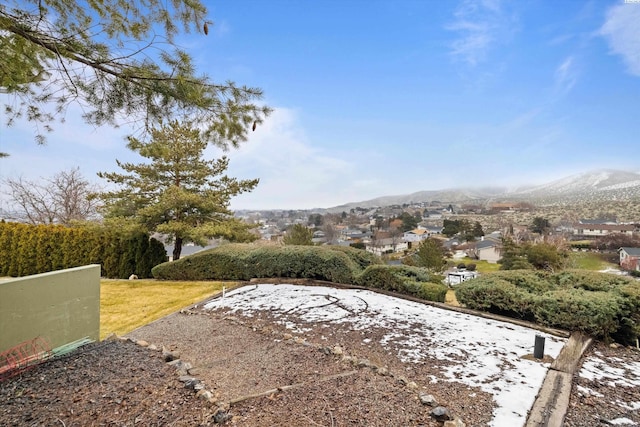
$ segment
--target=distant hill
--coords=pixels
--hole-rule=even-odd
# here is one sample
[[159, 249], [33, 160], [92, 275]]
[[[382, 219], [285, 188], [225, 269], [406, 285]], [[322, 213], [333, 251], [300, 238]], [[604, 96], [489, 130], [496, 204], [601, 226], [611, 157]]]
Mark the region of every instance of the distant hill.
[[636, 199], [640, 201], [640, 173], [616, 170], [602, 169], [574, 175], [542, 185], [509, 189], [504, 187], [486, 188], [463, 188], [440, 190], [422, 191], [404, 195], [386, 196], [364, 201], [350, 203], [326, 209], [331, 212], [347, 211], [356, 207], [367, 208], [416, 203], [438, 201], [445, 203], [478, 203], [501, 200], [525, 200], [534, 203], [550, 203], [560, 201], [581, 201], [632, 200]]

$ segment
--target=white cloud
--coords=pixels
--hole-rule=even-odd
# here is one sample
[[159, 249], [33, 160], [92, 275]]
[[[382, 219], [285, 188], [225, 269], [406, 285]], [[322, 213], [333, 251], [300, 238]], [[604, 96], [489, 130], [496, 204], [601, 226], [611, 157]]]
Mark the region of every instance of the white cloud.
[[575, 84], [577, 80], [577, 73], [575, 67], [575, 62], [573, 57], [569, 55], [556, 69], [555, 74], [555, 78], [556, 92], [560, 94], [566, 94], [572, 89]]
[[[328, 152], [312, 145], [298, 122], [298, 118], [293, 110], [278, 107], [268, 119], [251, 134], [249, 140], [238, 149], [229, 153], [230, 160], [229, 175], [244, 179], [260, 178], [260, 183], [253, 192], [239, 196], [232, 200], [231, 206], [235, 209], [266, 208], [302, 208], [325, 207], [353, 201], [351, 198], [361, 199], [363, 182], [358, 179], [355, 164], [348, 161], [344, 153]], [[366, 181], [367, 185], [374, 189], [378, 188], [374, 182]]]
[[599, 34], [606, 38], [612, 53], [621, 56], [630, 73], [640, 77], [640, 4], [629, 3], [616, 5], [608, 10], [605, 23], [600, 29]]
[[446, 29], [456, 32], [460, 35], [451, 45], [451, 55], [458, 60], [465, 62], [472, 67], [485, 60], [490, 49], [505, 37], [505, 33], [509, 31], [506, 16], [502, 9], [500, 0], [463, 0], [454, 13], [455, 21], [447, 26]]

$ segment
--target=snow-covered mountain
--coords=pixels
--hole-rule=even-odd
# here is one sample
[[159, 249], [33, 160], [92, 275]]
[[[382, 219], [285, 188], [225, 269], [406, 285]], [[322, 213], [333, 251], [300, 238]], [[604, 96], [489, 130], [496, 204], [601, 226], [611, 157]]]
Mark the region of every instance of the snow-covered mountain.
[[501, 199], [508, 200], [518, 200], [534, 202], [567, 201], [594, 201], [605, 202], [609, 200], [640, 200], [640, 173], [607, 169], [602, 169], [569, 176], [546, 184], [515, 189], [499, 188], [464, 188], [430, 191], [422, 191], [410, 194], [393, 196], [387, 196], [359, 202], [354, 202], [327, 209], [331, 211], [341, 211], [357, 207], [366, 208], [380, 206], [400, 205], [407, 203], [431, 202], [435, 200], [447, 203], [476, 202]]
[[542, 185], [533, 187], [526, 190], [512, 193], [515, 195], [523, 195], [549, 197], [554, 196], [563, 196], [574, 195], [593, 192], [604, 192], [628, 189], [638, 191], [640, 188], [640, 174], [632, 172], [604, 169], [574, 175]]

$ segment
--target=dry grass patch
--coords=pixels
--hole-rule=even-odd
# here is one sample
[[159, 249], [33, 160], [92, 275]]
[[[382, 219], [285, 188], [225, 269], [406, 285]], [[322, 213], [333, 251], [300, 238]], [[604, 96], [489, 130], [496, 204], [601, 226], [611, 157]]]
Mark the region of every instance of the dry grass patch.
[[100, 311], [100, 334], [101, 340], [113, 333], [122, 335], [151, 322], [211, 296], [221, 291], [223, 286], [230, 287], [230, 283], [204, 281], [198, 282], [183, 282], [148, 280], [108, 280], [102, 279], [101, 284]]

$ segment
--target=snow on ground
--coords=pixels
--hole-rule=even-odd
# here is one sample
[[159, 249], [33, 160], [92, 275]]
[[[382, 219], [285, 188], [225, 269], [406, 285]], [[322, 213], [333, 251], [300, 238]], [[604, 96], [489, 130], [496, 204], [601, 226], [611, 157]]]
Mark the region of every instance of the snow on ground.
[[[626, 362], [622, 359], [618, 358], [605, 358], [600, 352], [596, 351], [584, 361], [579, 372], [579, 376], [588, 380], [593, 381], [607, 385], [611, 387], [624, 387], [629, 388], [640, 387], [640, 362]], [[627, 411], [635, 411], [640, 410], [640, 402], [636, 401], [631, 401], [633, 402], [617, 400], [611, 403]], [[637, 425], [635, 422], [623, 417], [610, 421], [610, 424], [617, 425]], [[586, 394], [598, 395], [598, 392], [582, 386], [580, 391]]]
[[353, 330], [364, 330], [374, 327], [389, 330], [379, 344], [391, 351], [397, 351], [397, 355], [402, 361], [419, 363], [429, 357], [457, 363], [443, 367], [441, 376], [432, 380], [456, 382], [480, 388], [493, 395], [497, 405], [493, 415], [491, 426], [523, 426], [550, 365], [521, 358], [532, 353], [536, 334], [545, 337], [545, 355], [556, 358], [565, 343], [565, 339], [520, 326], [438, 308], [376, 293], [371, 291], [313, 286], [263, 284], [238, 288], [204, 306], [209, 309], [225, 307], [249, 316], [252, 312], [265, 310], [282, 319], [282, 324], [296, 332], [305, 332], [305, 324], [295, 324], [286, 314], [292, 313], [304, 321], [348, 324]]

